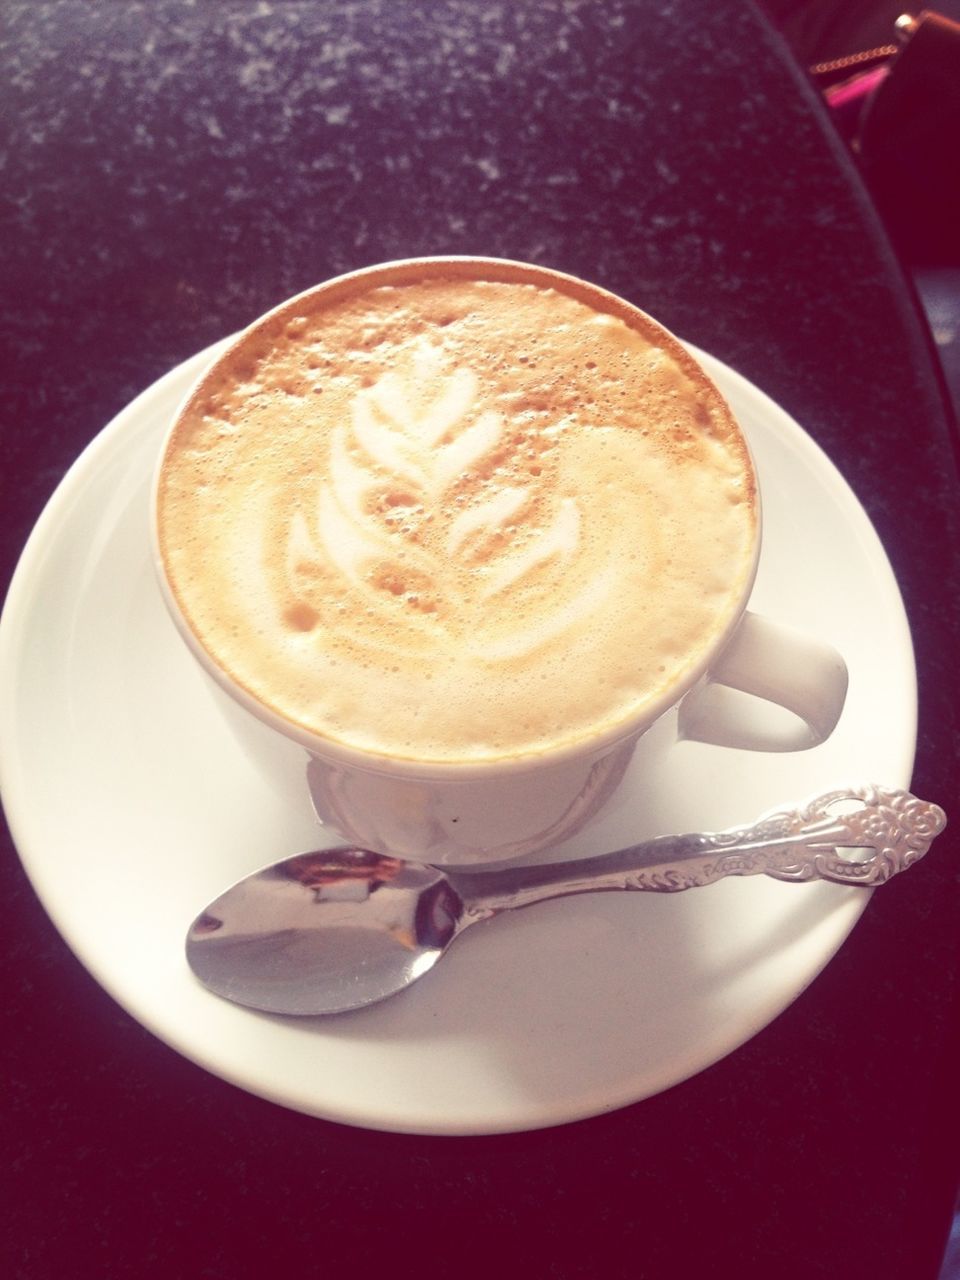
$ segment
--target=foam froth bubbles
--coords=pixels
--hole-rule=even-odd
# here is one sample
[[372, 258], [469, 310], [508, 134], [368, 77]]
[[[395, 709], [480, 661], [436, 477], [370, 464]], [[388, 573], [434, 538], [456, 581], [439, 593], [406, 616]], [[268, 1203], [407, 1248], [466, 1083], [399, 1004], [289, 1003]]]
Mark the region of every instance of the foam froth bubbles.
[[537, 753], [604, 733], [676, 685], [738, 611], [753, 564], [757, 519], [754, 475], [741, 437], [718, 393], [681, 349], [651, 321], [608, 298], [554, 279], [477, 264], [361, 275], [343, 287], [313, 291], [269, 315], [220, 360], [183, 409], [168, 444], [158, 490], [159, 538], [168, 579], [184, 617], [215, 661], [255, 698], [310, 733], [384, 756], [433, 761], [485, 761]]

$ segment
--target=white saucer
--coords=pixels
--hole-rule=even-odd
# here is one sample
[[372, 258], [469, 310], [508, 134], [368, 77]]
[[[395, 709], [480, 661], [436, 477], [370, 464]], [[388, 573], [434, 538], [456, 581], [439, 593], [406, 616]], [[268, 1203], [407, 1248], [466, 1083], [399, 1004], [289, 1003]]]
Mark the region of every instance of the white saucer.
[[[864, 890], [750, 878], [678, 895], [612, 894], [567, 899], [494, 921], [469, 933], [436, 971], [395, 1001], [331, 1019], [285, 1020], [240, 1010], [195, 984], [183, 959], [183, 932], [198, 910], [230, 882], [266, 861], [337, 839], [316, 829], [306, 797], [293, 805], [267, 788], [224, 725], [161, 603], [148, 555], [147, 490], [161, 433], [185, 390], [216, 348], [178, 367], [139, 397], [90, 445], [60, 486], [34, 531], [11, 587], [0, 630], [0, 779], [9, 823], [29, 876], [53, 921], [90, 972], [135, 1018], [187, 1057], [246, 1090], [305, 1113], [370, 1128], [440, 1134], [489, 1133], [549, 1126], [621, 1107], [669, 1087], [732, 1051], [775, 1017], [809, 983], [846, 937], [868, 901]], [[840, 725], [827, 744], [806, 753], [766, 756], [675, 740], [671, 716], [649, 734], [610, 808], [560, 853], [597, 852], [662, 832], [712, 829], [749, 821], [765, 810], [854, 779], [908, 786], [915, 747], [916, 691], [912, 650], [901, 599], [888, 562], [863, 510], [829, 461], [793, 421], [740, 376], [702, 356], [744, 424], [760, 470], [765, 512], [764, 548], [753, 606], [838, 646], [851, 670], [849, 697]]]

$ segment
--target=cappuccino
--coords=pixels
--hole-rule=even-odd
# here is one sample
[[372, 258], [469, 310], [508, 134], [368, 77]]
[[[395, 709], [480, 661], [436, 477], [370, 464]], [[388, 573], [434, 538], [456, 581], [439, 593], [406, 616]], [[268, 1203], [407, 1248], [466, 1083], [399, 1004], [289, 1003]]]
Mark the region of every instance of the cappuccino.
[[381, 758], [438, 764], [506, 762], [629, 733], [631, 724], [676, 700], [739, 618], [755, 567], [758, 517], [755, 477], [744, 440], [719, 392], [681, 346], [652, 320], [609, 294], [548, 270], [492, 261], [440, 259], [375, 268], [309, 291], [255, 323], [216, 363], [182, 408], [169, 438], [157, 486], [157, 530], [164, 574], [181, 616], [217, 668], [302, 736]]

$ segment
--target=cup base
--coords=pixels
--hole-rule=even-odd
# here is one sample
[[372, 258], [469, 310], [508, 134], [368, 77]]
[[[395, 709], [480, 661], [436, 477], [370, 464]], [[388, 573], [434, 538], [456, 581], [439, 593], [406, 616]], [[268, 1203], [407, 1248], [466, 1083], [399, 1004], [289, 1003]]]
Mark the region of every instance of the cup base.
[[576, 833], [603, 808], [619, 785], [636, 748], [635, 738], [597, 759], [569, 761], [537, 770], [535, 787], [525, 774], [468, 780], [432, 780], [426, 783], [336, 765], [312, 755], [307, 765], [307, 784], [320, 822], [335, 827], [347, 840], [365, 849], [444, 866], [465, 868], [527, 857]]

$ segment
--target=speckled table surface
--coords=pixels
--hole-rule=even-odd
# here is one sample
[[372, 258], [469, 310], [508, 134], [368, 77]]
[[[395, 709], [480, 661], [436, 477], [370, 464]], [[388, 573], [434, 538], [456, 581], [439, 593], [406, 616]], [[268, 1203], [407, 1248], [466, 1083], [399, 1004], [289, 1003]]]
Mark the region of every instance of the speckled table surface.
[[[4, 591], [30, 529], [73, 458], [130, 399], [168, 369], [299, 289], [355, 265], [422, 253], [473, 252], [545, 262], [620, 292], [743, 373], [790, 412], [831, 455], [871, 516], [897, 573], [915, 635], [921, 698], [915, 789], [950, 808], [957, 786], [958, 519], [954, 441], [925, 328], [856, 176], [785, 50], [745, 0], [474, 3], [469, 0], [9, 2], [0, 6], [0, 329], [3, 348], [0, 574]], [[960, 1063], [960, 850], [949, 831], [926, 864], [876, 898], [834, 961], [787, 1011], [726, 1060], [664, 1094], [596, 1119], [530, 1134], [458, 1139], [381, 1134], [303, 1118], [208, 1075], [156, 1040], [102, 993], [48, 923], [4, 831], [1, 868], [5, 944], [2, 1131], [8, 1182], [0, 1207], [0, 1258], [16, 1277], [322, 1275], [522, 1272], [532, 1276], [925, 1278], [936, 1274], [960, 1167], [955, 1080]]]

